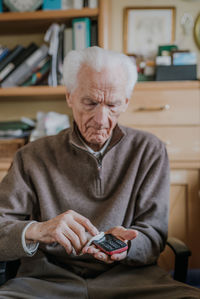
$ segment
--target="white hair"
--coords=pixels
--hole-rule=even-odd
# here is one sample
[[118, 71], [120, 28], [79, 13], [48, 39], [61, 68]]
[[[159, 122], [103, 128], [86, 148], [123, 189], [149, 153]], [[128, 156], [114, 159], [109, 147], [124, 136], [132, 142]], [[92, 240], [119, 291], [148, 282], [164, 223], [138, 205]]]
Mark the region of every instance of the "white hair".
[[124, 54], [108, 50], [103, 49], [99, 47], [95, 46], [96, 47], [91, 47], [81, 50], [73, 50], [68, 53], [64, 60], [63, 71], [63, 77], [64, 83], [69, 93], [73, 92], [77, 86], [77, 76], [81, 66], [85, 63], [87, 65], [99, 73], [103, 69], [116, 70], [116, 66], [124, 70], [124, 74], [126, 79], [126, 96], [129, 100], [135, 84], [137, 80], [137, 71], [136, 66], [129, 57]]

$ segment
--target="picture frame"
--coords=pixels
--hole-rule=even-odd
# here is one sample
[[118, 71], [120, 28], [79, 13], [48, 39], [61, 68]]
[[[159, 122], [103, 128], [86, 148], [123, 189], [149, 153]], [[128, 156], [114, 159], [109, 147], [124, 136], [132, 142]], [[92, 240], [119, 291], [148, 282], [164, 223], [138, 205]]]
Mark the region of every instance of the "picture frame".
[[194, 28], [194, 36], [196, 44], [200, 50], [200, 14], [199, 14], [196, 19], [195, 21]]
[[168, 44], [173, 44], [175, 37], [175, 7], [126, 7], [124, 10], [124, 20], [123, 49], [124, 53], [128, 55], [138, 55], [150, 57], [155, 57], [157, 54], [157, 50], [159, 45]]

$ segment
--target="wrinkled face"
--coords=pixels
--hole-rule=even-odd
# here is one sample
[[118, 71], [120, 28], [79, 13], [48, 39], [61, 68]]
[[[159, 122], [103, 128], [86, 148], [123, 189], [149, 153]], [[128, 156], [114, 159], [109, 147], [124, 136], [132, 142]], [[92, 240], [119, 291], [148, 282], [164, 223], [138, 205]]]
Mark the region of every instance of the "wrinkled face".
[[123, 72], [118, 69], [112, 71], [112, 73], [105, 69], [100, 72], [97, 72], [85, 65], [81, 67], [78, 76], [78, 87], [71, 94], [67, 94], [66, 98], [68, 104], [72, 109], [74, 119], [82, 136], [88, 145], [95, 150], [99, 150], [111, 135], [119, 117], [120, 113], [126, 109], [128, 102], [125, 95], [125, 80], [123, 76]]

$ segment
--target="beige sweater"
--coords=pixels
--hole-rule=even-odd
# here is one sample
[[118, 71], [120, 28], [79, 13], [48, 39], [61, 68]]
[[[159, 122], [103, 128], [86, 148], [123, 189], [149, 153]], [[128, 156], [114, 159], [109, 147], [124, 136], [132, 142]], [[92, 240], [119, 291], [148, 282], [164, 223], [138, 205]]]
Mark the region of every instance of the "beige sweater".
[[85, 216], [101, 231], [105, 231], [114, 226], [121, 225], [139, 230], [139, 236], [131, 242], [131, 246], [127, 258], [122, 262], [135, 266], [139, 266], [154, 263], [159, 254], [163, 250], [167, 234], [169, 191], [169, 168], [167, 155], [163, 143], [154, 136], [146, 132], [117, 126], [114, 131], [111, 141], [105, 152], [101, 163], [91, 154], [86, 151], [77, 135], [76, 129], [68, 129], [55, 136], [42, 138], [25, 146], [17, 152], [11, 169], [0, 185], [0, 260], [10, 260], [18, 258], [22, 259], [21, 273], [26, 274], [27, 260], [35, 260], [35, 266], [41, 264], [43, 258], [51, 257], [53, 261], [63, 264], [85, 267], [100, 263], [88, 255], [77, 257], [67, 254], [59, 244], [40, 244], [39, 249], [33, 257], [26, 257], [21, 241], [21, 235], [24, 228], [30, 220], [45, 221], [67, 210], [72, 209]]

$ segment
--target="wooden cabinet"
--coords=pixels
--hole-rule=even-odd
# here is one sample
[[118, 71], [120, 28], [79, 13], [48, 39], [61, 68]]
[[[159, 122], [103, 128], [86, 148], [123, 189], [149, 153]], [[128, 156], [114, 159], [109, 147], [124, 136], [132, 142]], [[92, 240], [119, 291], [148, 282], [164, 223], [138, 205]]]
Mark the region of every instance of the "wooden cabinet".
[[16, 151], [25, 144], [25, 141], [26, 140], [18, 138], [20, 139], [12, 139], [4, 140], [0, 140], [0, 182], [6, 174], [8, 170], [9, 169], [13, 159], [13, 157]]
[[[200, 81], [195, 81], [191, 82], [187, 81], [181, 82], [153, 82], [137, 83], [127, 111], [120, 117], [120, 123], [132, 127], [151, 132], [160, 138], [166, 145], [170, 161], [171, 175], [170, 205], [169, 226], [169, 236], [177, 237], [182, 240], [188, 245], [192, 252], [192, 256], [190, 259], [190, 268], [200, 268], [200, 259], [199, 255], [200, 249], [200, 185]], [[167, 269], [172, 268], [173, 259], [170, 250], [166, 250], [161, 256], [159, 263]]]
[[11, 164], [12, 160], [13, 159], [10, 159], [6, 161], [5, 159], [0, 159], [0, 181], [2, 180], [7, 173], [8, 170]]

